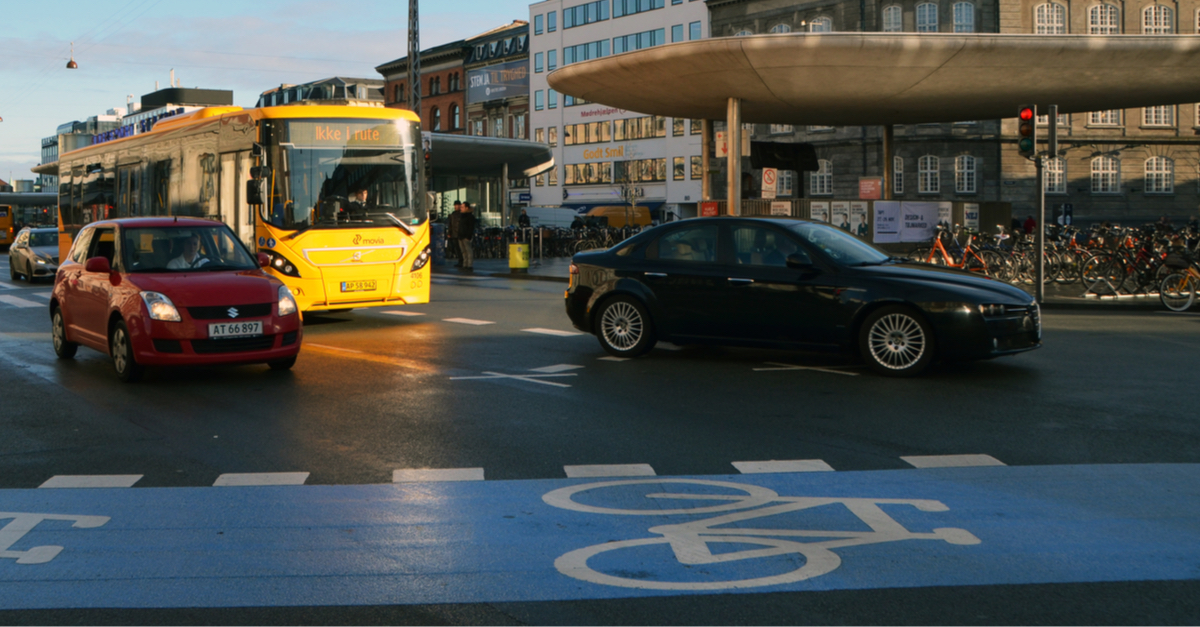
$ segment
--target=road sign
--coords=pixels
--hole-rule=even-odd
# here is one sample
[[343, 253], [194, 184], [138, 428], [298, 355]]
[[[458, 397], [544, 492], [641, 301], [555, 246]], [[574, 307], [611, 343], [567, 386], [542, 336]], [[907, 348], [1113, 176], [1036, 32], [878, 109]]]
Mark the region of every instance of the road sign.
[[762, 198], [767, 199], [773, 199], [776, 197], [778, 178], [778, 171], [774, 168], [762, 168]]

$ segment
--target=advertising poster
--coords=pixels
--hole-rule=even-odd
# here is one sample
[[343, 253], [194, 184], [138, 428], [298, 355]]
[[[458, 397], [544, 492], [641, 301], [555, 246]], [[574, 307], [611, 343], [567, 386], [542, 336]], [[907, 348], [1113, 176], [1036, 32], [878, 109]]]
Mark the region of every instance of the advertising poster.
[[775, 201], [770, 204], [770, 213], [774, 216], [791, 216], [791, 202], [787, 201]]
[[868, 202], [863, 202], [855, 201], [850, 203], [850, 230], [855, 234], [865, 239], [869, 237], [868, 224]]
[[877, 200], [882, 198], [882, 179], [878, 177], [860, 177], [859, 182], [859, 198], [866, 200]]
[[829, 220], [829, 202], [823, 201], [810, 202], [810, 219], [815, 221], [828, 222]]
[[975, 230], [979, 230], [980, 209], [979, 204], [971, 203], [964, 204], [964, 227]]
[[831, 223], [836, 227], [848, 230], [850, 229], [849, 218], [850, 220], [850, 203], [847, 201], [834, 201], [831, 205]]
[[953, 226], [953, 219], [952, 204], [948, 203], [939, 203], [937, 224], [945, 227], [949, 229]]
[[902, 202], [901, 206], [900, 235], [900, 242], [923, 242], [932, 240], [935, 234], [935, 229], [939, 215], [940, 203], [934, 202]]
[[901, 203], [897, 201], [875, 201], [874, 206], [874, 233], [872, 241], [876, 243], [900, 243], [900, 231]]

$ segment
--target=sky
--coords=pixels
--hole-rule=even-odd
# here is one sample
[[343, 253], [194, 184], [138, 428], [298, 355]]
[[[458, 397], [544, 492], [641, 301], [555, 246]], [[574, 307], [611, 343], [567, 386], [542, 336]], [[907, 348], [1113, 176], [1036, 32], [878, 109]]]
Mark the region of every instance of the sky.
[[[252, 108], [261, 92], [284, 83], [300, 83], [333, 76], [383, 78], [373, 68], [386, 62], [407, 56], [407, 0], [352, 0], [319, 2], [275, 0], [209, 0], [197, 3], [174, 0], [111, 0], [99, 3], [76, 0], [5, 2], [4, 29], [0, 31], [0, 164], [0, 180], [36, 179], [30, 169], [40, 162], [41, 139], [53, 135], [59, 124], [102, 114], [114, 107], [125, 107], [128, 95], [139, 101], [141, 96], [169, 86], [172, 68], [182, 87], [233, 90], [235, 105]], [[420, 3], [421, 49], [425, 49], [482, 33], [515, 20], [528, 20], [530, 0], [426, 0]], [[78, 69], [66, 70], [73, 42]]]

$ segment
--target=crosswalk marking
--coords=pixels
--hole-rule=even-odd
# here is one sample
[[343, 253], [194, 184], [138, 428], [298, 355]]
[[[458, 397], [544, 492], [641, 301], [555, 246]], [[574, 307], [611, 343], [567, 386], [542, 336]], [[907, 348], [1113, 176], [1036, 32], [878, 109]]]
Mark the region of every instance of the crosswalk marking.
[[736, 461], [731, 463], [741, 474], [781, 473], [834, 471], [832, 467], [822, 460], [779, 460], [757, 461]]
[[540, 373], [549, 374], [564, 372], [572, 370], [584, 368], [584, 366], [567, 364], [559, 364], [555, 365], [531, 369], [531, 371]]
[[40, 308], [45, 307], [45, 305], [18, 297], [5, 295], [0, 295], [0, 302], [6, 303], [14, 306], [18, 308]]
[[650, 476], [656, 476], [656, 473], [649, 464], [611, 464], [607, 465], [567, 465], [563, 467], [568, 478], [609, 477]]
[[984, 466], [1005, 466], [1006, 464], [989, 455], [983, 454], [968, 454], [964, 455], [901, 456], [904, 461], [917, 468], [938, 468]]
[[30, 293], [28, 295], [49, 300], [52, 296], [54, 292], [36, 292]]
[[283, 472], [279, 473], [233, 473], [223, 474], [218, 477], [212, 486], [260, 486], [283, 485], [304, 485], [311, 473], [305, 472]]
[[393, 470], [393, 483], [434, 482], [479, 481], [484, 481], [484, 468], [451, 468], [435, 469], [429, 468], [399, 469]]
[[3, 282], [0, 282], [0, 289], [20, 289], [15, 285]]
[[57, 475], [52, 477], [39, 486], [39, 488], [126, 488], [131, 487], [144, 476], [140, 475]]
[[449, 318], [442, 321], [460, 324], [479, 326], [495, 324], [495, 322], [470, 319], [466, 318]]
[[581, 332], [567, 331], [543, 328], [529, 328], [527, 329], [522, 329], [523, 332], [547, 335], [565, 337], [583, 335]]

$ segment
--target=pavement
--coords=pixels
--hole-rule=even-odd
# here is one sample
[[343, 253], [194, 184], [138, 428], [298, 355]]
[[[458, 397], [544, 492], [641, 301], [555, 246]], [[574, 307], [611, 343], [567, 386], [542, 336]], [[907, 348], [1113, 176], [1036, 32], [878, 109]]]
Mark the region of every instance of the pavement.
[[[1093, 295], [1085, 295], [1082, 284], [1064, 284], [1054, 283], [1046, 286], [1042, 305], [1043, 309], [1109, 311], [1167, 311], [1156, 294], [1100, 298]], [[446, 264], [433, 266], [434, 275], [464, 275], [497, 277], [567, 283], [571, 258], [554, 258], [532, 259], [528, 269], [524, 271], [510, 269], [508, 259], [476, 259], [474, 271], [469, 273], [453, 265], [453, 260], [447, 260]], [[1032, 294], [1035, 286], [1022, 284], [1017, 286]]]

